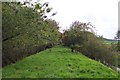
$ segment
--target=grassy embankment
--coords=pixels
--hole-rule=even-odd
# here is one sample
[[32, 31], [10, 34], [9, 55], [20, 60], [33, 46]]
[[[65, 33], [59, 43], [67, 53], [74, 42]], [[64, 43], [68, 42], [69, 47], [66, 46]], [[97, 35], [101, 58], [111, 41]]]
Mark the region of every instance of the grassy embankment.
[[69, 48], [59, 47], [53, 47], [55, 48], [48, 49], [44, 51], [38, 53], [23, 59], [23, 60], [17, 62], [17, 63], [9, 65], [3, 68], [3, 78], [48, 78], [52, 77], [61, 78], [111, 78], [109, 77], [113, 78], [117, 77], [117, 72], [113, 70], [98, 62], [88, 58], [83, 55], [79, 53], [72, 53], [70, 49]]

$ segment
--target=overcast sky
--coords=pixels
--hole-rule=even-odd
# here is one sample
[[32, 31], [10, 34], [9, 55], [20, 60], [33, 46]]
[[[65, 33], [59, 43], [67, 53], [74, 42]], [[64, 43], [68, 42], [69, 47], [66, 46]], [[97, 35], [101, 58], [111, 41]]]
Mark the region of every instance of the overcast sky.
[[[49, 6], [53, 7], [53, 12], [57, 11], [57, 15], [55, 15], [55, 16], [51, 18], [54, 19], [58, 22], [59, 22], [59, 26], [61, 27], [61, 30], [69, 28], [69, 25], [73, 22], [75, 21], [86, 22], [86, 23], [89, 22], [96, 27], [97, 34], [99, 35], [103, 35], [103, 37], [113, 39], [116, 34], [116, 33], [118, 29], [118, 1], [120, 0], [43, 0], [45, 2], [49, 2]], [[43, 1], [41, 0], [39, 0], [41, 1]]]

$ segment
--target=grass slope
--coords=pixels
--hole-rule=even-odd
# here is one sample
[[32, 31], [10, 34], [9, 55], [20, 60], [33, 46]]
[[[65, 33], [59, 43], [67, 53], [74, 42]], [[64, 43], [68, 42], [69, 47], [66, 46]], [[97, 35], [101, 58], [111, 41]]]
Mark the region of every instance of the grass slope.
[[55, 47], [51, 49], [51, 52], [50, 49], [46, 50], [41, 52], [28, 57], [14, 64], [9, 65], [3, 68], [3, 72], [2, 77], [5, 78], [48, 78], [52, 77], [57, 78], [109, 78], [109, 77], [113, 78], [117, 77], [117, 72], [96, 61], [90, 59], [86, 57], [79, 53], [76, 54], [71, 52], [72, 51], [68, 48], [60, 47]]

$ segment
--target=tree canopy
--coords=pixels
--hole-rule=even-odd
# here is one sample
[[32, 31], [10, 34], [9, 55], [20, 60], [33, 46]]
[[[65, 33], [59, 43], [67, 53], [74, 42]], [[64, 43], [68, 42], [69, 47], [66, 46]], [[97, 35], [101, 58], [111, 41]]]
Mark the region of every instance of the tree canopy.
[[47, 19], [46, 13], [47, 14], [53, 9], [51, 8], [50, 8], [48, 3], [45, 2], [43, 5], [39, 3], [34, 4], [34, 5], [28, 2], [29, 3], [24, 2], [26, 3], [15, 2], [7, 3], [7, 2], [2, 4], [2, 31], [3, 31], [2, 35], [3, 39], [2, 38], [3, 44], [3, 66], [12, 62], [16, 62], [17, 60], [22, 59], [22, 58], [37, 52], [45, 49], [46, 48], [53, 46], [59, 43], [60, 33], [58, 30], [59, 28], [58, 24], [55, 20]]

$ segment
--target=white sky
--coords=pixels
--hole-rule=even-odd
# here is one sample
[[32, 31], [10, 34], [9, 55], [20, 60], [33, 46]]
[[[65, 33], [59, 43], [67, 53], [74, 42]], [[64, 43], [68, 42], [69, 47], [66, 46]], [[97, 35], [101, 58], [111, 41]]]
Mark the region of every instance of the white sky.
[[98, 36], [99, 35], [103, 35], [104, 37], [112, 39], [115, 36], [118, 29], [118, 1], [120, 0], [40, 0], [40, 2], [49, 2], [49, 6], [53, 7], [53, 12], [57, 11], [57, 15], [55, 15], [55, 16], [51, 18], [54, 19], [58, 22], [60, 27], [61, 27], [61, 30], [69, 28], [70, 24], [73, 22], [77, 20], [77, 21], [84, 22], [91, 22], [96, 28]]

